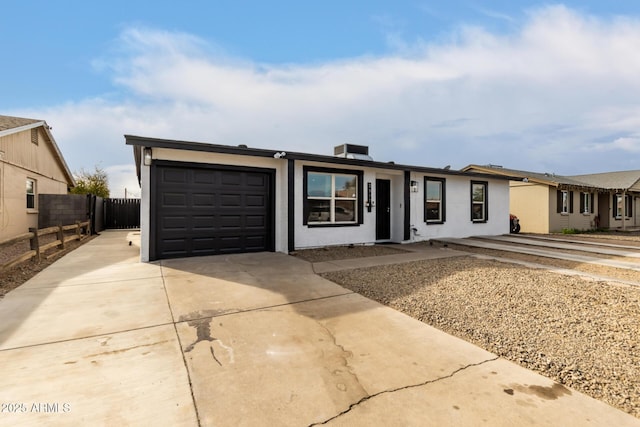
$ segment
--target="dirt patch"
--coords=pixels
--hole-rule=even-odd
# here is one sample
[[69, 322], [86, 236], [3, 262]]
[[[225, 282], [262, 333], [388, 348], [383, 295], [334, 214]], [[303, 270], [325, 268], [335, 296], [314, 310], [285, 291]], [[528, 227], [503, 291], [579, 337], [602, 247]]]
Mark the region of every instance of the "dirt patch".
[[367, 257], [390, 255], [408, 252], [393, 245], [352, 245], [348, 246], [334, 246], [321, 248], [300, 250], [290, 254], [312, 263], [338, 260]]

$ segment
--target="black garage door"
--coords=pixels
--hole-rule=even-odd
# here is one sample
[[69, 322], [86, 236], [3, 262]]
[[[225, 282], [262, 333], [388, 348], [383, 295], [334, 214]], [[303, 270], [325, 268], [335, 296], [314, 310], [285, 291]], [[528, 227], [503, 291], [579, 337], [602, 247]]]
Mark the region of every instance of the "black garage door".
[[273, 189], [274, 173], [270, 170], [221, 166], [207, 166], [168, 162], [157, 162], [152, 172], [155, 190], [152, 202], [152, 229], [156, 232], [152, 242], [152, 259], [265, 251], [273, 251], [274, 207]]

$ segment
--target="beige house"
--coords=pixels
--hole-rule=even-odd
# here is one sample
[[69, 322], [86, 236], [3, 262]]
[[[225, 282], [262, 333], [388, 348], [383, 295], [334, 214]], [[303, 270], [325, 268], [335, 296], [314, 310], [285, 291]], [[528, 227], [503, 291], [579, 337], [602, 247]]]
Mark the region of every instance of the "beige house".
[[602, 173], [585, 175], [566, 176], [509, 169], [493, 165], [469, 165], [462, 170], [513, 177], [510, 183], [510, 212], [520, 218], [521, 232], [541, 233], [561, 232], [566, 229], [588, 230], [593, 229], [627, 229], [640, 226], [640, 170]]
[[57, 145], [46, 121], [0, 115], [0, 241], [27, 232], [30, 227], [38, 227], [38, 194], [67, 194], [69, 189], [75, 185], [73, 177]]

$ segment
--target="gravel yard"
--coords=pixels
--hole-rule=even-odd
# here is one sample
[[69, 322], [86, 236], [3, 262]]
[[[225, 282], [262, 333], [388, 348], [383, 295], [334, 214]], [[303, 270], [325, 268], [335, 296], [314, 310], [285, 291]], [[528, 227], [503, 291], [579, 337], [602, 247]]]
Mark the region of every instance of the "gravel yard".
[[[324, 277], [352, 290], [396, 309], [446, 332], [464, 339], [501, 356], [636, 416], [640, 417], [640, 298], [640, 288], [587, 280], [495, 261], [482, 260], [469, 256], [326, 273]], [[367, 248], [354, 247], [359, 256], [367, 256]], [[342, 252], [333, 259], [346, 258]], [[306, 250], [297, 254], [304, 258]]]

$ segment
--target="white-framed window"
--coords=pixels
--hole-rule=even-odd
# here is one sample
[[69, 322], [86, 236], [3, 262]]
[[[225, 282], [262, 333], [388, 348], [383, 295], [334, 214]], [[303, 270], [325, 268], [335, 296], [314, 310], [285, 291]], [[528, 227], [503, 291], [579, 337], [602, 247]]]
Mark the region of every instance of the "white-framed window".
[[[573, 213], [573, 191], [565, 190], [557, 190], [557, 208], [556, 212], [564, 215], [568, 214]], [[579, 207], [582, 209], [582, 206]]]
[[593, 205], [592, 194], [587, 192], [582, 192], [580, 195], [580, 209], [583, 214], [588, 214], [592, 212], [593, 212]]
[[425, 206], [424, 221], [429, 224], [444, 223], [446, 219], [445, 210], [446, 179], [442, 178], [425, 177]]
[[305, 203], [304, 224], [311, 225], [357, 225], [360, 221], [362, 178], [362, 173], [357, 171], [305, 168], [304, 187]]
[[615, 197], [616, 202], [615, 205], [615, 218], [621, 218], [624, 211], [625, 216], [629, 218], [632, 216], [632, 200], [633, 202], [632, 196], [628, 195], [616, 194]]
[[36, 180], [28, 178], [26, 180], [26, 208], [31, 210], [36, 209]]
[[561, 191], [561, 213], [565, 213], [565, 214], [569, 213], [569, 192], [565, 190]]
[[488, 193], [487, 195], [488, 187], [488, 183], [483, 181], [471, 181], [471, 220], [476, 223], [485, 222], [488, 220]]

